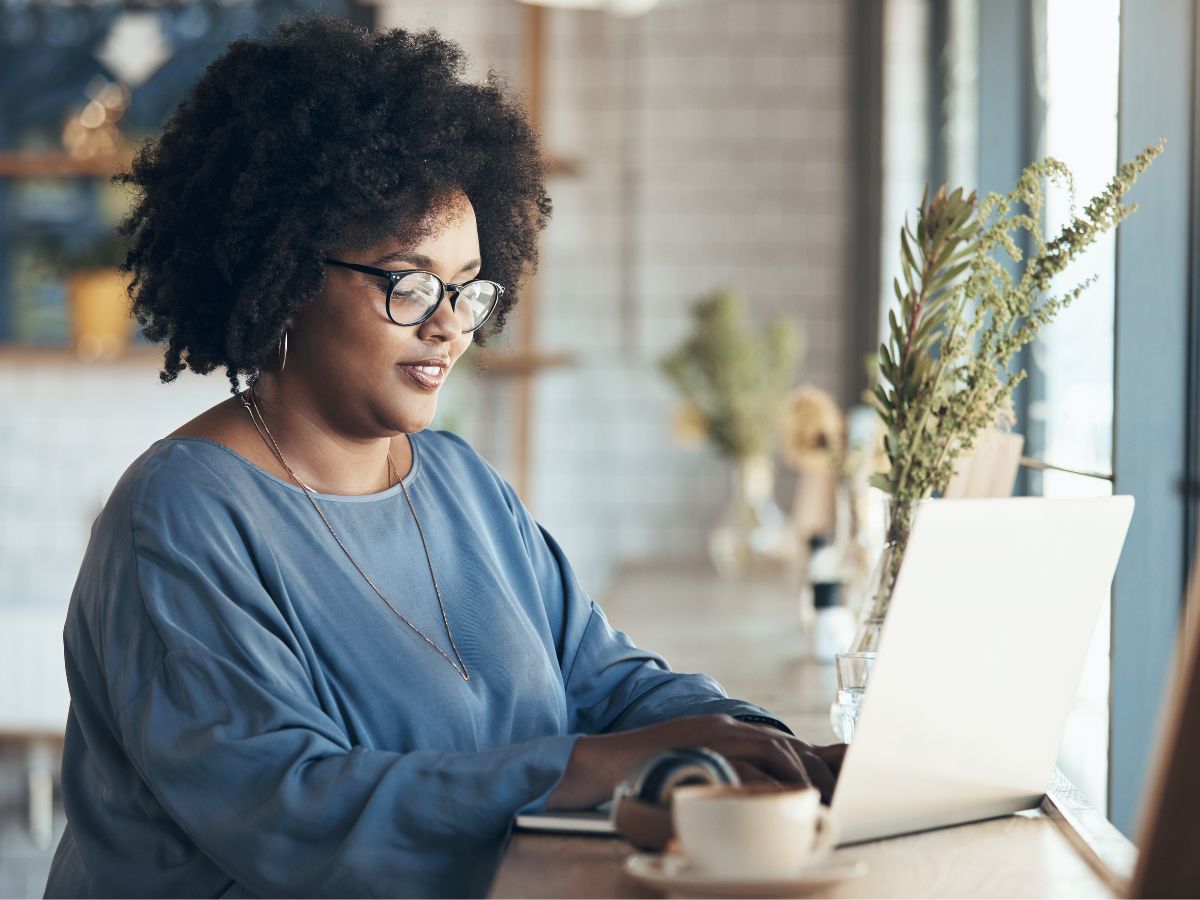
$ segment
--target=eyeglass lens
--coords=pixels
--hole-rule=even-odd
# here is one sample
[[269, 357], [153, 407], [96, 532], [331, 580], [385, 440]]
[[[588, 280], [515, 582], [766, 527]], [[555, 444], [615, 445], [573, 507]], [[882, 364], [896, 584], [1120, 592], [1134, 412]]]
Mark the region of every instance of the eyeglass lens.
[[[436, 277], [429, 273], [413, 272], [405, 275], [397, 281], [391, 295], [390, 311], [393, 321], [399, 324], [411, 324], [417, 322], [437, 303], [441, 286]], [[497, 299], [496, 285], [487, 281], [476, 281], [467, 284], [458, 294], [454, 306], [461, 328], [465, 331], [476, 329], [488, 316]]]

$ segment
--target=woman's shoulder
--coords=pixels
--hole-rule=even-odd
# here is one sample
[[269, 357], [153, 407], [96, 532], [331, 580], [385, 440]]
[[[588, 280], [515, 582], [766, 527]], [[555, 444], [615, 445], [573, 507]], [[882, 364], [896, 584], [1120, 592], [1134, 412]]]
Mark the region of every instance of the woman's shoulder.
[[239, 481], [250, 476], [253, 465], [223, 443], [212, 439], [194, 436], [170, 436], [154, 441], [129, 467], [121, 478], [139, 487], [143, 495], [151, 496], [163, 491], [173, 494], [183, 491], [198, 491]]
[[205, 438], [172, 436], [155, 441], [127, 468], [114, 487], [101, 519], [128, 518], [136, 531], [138, 524], [149, 520], [158, 525], [172, 524], [184, 528], [212, 524], [215, 519], [228, 520], [234, 507], [243, 506], [254, 496], [252, 465], [220, 443]]
[[493, 467], [461, 436], [451, 431], [426, 429], [409, 436], [410, 440], [417, 447], [415, 458], [427, 457], [426, 462], [432, 462], [439, 467], [460, 473], [468, 470], [478, 475], [485, 475], [490, 479], [500, 477]]
[[452, 464], [491, 468], [485, 459], [463, 438], [454, 432], [447, 430], [426, 429], [408, 437], [421, 445], [422, 449], [427, 451], [431, 454]]
[[427, 429], [411, 436], [417, 446], [416, 459], [423, 459], [420, 476], [423, 480], [435, 477], [431, 469], [435, 470], [456, 493], [472, 489], [503, 495], [509, 506], [516, 494], [500, 473], [464, 438], [452, 431]]

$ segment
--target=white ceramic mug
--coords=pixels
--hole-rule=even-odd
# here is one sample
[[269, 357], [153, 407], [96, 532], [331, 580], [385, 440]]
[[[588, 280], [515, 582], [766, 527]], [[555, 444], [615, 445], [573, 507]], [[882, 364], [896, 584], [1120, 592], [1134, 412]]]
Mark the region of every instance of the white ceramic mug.
[[739, 786], [721, 785], [688, 785], [677, 788], [671, 795], [674, 833], [689, 864], [720, 877], [755, 878], [784, 878], [798, 874], [805, 867], [828, 855], [836, 843], [836, 828], [828, 810], [820, 804], [820, 793], [812, 787], [785, 787], [752, 784]]

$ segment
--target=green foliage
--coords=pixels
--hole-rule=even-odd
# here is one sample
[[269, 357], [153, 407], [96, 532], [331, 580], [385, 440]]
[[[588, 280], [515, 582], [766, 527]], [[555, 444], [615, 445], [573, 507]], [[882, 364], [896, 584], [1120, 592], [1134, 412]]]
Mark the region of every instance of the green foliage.
[[772, 322], [760, 335], [747, 330], [742, 299], [731, 290], [720, 290], [697, 301], [692, 310], [693, 330], [684, 343], [662, 361], [662, 371], [705, 417], [709, 439], [722, 455], [739, 459], [771, 452], [774, 445], [777, 420], [783, 398], [793, 385], [800, 354], [799, 334], [793, 324], [781, 321]]
[[[1051, 281], [1102, 234], [1113, 229], [1137, 208], [1120, 200], [1163, 148], [1159, 142], [1120, 167], [1109, 184], [1051, 239], [1042, 233], [1043, 181], [1066, 185], [1074, 196], [1073, 176], [1064, 164], [1051, 158], [1027, 166], [1009, 195], [990, 194], [981, 202], [959, 189], [949, 193], [944, 186], [922, 200], [914, 230], [906, 223], [900, 233], [902, 277], [893, 283], [898, 307], [889, 312], [888, 338], [879, 351], [879, 380], [872, 399], [884, 423], [888, 472], [874, 476], [871, 482], [900, 503], [909, 503], [944, 489], [953, 474], [956, 457], [970, 449], [977, 435], [996, 421], [1026, 373], [1009, 369], [1019, 350], [1096, 279], [1090, 278], [1061, 293], [1052, 292]], [[1009, 265], [1023, 262], [1017, 235], [1027, 233], [1032, 254], [1016, 274]]]

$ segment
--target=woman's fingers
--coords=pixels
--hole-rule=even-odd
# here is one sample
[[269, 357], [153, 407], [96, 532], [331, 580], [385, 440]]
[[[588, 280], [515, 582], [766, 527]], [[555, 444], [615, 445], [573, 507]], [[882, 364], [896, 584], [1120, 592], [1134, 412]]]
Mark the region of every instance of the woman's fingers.
[[836, 781], [836, 777], [828, 764], [814, 749], [798, 740], [771, 742], [751, 758], [755, 765], [782, 783], [814, 786], [820, 791], [823, 802], [827, 804], [831, 801]]
[[778, 780], [770, 776], [754, 765], [748, 762], [740, 760], [732, 760], [731, 763], [743, 784], [768, 784], [779, 785]]
[[834, 745], [817, 746], [813, 746], [812, 749], [828, 766], [836, 778], [840, 773], [841, 769], [848, 746], [847, 744], [832, 744]]
[[796, 784], [813, 784], [812, 779], [800, 752], [806, 745], [780, 732], [773, 735], [751, 726], [740, 730], [735, 743], [730, 749], [733, 756], [748, 760], [781, 783]]
[[820, 791], [823, 803], [828, 805], [831, 801], [836, 781], [836, 777], [824, 759], [810, 748], [801, 754], [806, 769], [814, 785]]
[[779, 782], [787, 784], [805, 784], [815, 786], [820, 792], [825, 803], [830, 803], [836, 782], [836, 775], [845, 751], [844, 744], [825, 747], [814, 747], [799, 739], [775, 730], [740, 723], [737, 727], [738, 736], [746, 745], [729, 748], [733, 757], [746, 760]]

